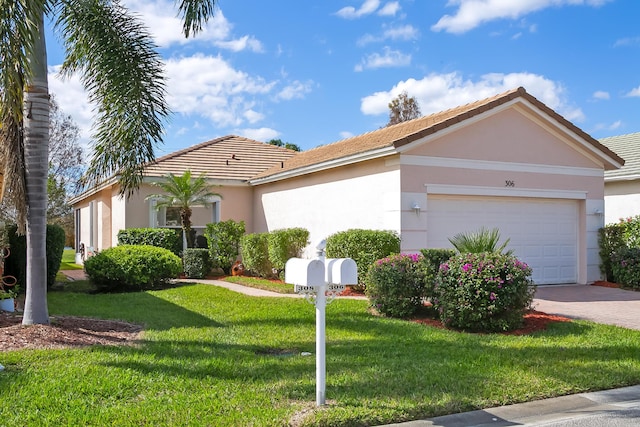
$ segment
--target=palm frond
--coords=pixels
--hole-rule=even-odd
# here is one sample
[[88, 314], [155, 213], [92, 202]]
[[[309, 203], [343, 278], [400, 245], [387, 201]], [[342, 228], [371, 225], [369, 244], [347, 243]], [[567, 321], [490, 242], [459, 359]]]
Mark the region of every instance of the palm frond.
[[163, 64], [149, 33], [140, 20], [118, 3], [105, 0], [63, 0], [58, 3], [56, 29], [60, 30], [66, 50], [67, 58], [63, 64], [62, 73], [66, 77], [78, 71], [92, 103], [98, 105], [98, 116], [94, 128], [95, 138], [93, 155], [86, 174], [86, 182], [93, 184], [115, 173], [119, 174], [120, 194], [129, 196], [138, 188], [142, 180], [144, 165], [155, 158], [155, 146], [162, 142], [163, 123], [169, 115], [164, 78]]
[[183, 34], [188, 38], [191, 34], [195, 35], [202, 30], [203, 26], [212, 15], [214, 14], [216, 0], [181, 0], [179, 7], [179, 15], [183, 21]]

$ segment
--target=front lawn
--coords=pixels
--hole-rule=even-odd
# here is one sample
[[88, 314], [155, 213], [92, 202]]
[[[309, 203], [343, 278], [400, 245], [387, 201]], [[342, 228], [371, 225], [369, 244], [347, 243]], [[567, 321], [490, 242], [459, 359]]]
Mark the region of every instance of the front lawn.
[[96, 347], [72, 350], [25, 350], [0, 353], [0, 363], [6, 367], [0, 374], [0, 423], [6, 425], [158, 425], [272, 426], [285, 425], [295, 419], [306, 425], [372, 425], [409, 420], [572, 393], [640, 384], [640, 332], [582, 321], [554, 324], [545, 332], [527, 336], [488, 335], [460, 333], [398, 320], [374, 317], [367, 310], [367, 301], [337, 300], [327, 307], [327, 397], [329, 406], [315, 410], [315, 357], [300, 354], [315, 351], [315, 308], [303, 299], [250, 297], [210, 285], [187, 285], [159, 291], [123, 294], [48, 293], [50, 313], [117, 319], [146, 325], [143, 342], [134, 347]]

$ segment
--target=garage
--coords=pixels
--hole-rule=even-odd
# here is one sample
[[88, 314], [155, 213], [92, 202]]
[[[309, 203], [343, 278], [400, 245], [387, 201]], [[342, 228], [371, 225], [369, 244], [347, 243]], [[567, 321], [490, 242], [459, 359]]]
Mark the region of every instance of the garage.
[[533, 271], [532, 277], [536, 284], [559, 284], [576, 283], [578, 279], [578, 200], [529, 198], [525, 197], [494, 197], [429, 195], [427, 202], [427, 248], [441, 248], [452, 247], [448, 239], [458, 233], [476, 231], [482, 227], [499, 229], [502, 240], [510, 239], [508, 249], [512, 249], [517, 257], [532, 267]]

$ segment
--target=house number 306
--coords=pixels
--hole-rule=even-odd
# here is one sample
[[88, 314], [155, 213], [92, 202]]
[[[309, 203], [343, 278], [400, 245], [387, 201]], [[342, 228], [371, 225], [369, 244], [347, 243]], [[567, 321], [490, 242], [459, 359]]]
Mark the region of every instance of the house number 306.
[[515, 187], [515, 181], [511, 180], [505, 180], [505, 187]]

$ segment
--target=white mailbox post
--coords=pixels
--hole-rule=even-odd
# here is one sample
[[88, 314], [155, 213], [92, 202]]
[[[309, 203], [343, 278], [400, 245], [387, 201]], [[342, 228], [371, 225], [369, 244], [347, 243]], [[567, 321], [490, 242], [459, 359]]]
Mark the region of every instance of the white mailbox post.
[[326, 305], [330, 302], [350, 284], [357, 284], [357, 267], [355, 261], [349, 258], [339, 259], [324, 259], [320, 250], [320, 256], [313, 260], [308, 259], [292, 258], [288, 260], [285, 266], [285, 282], [295, 285], [296, 292], [301, 294], [316, 306], [316, 406], [325, 405], [326, 373]]

